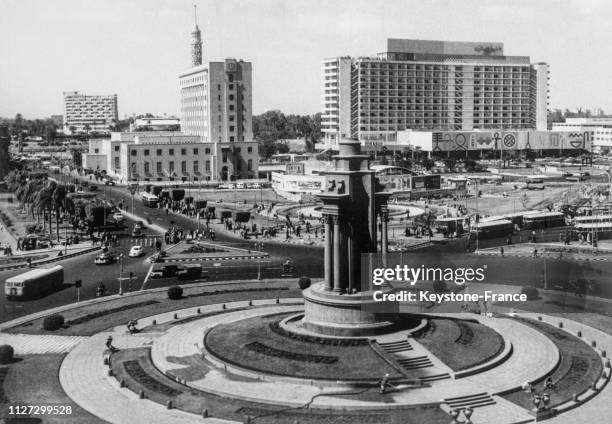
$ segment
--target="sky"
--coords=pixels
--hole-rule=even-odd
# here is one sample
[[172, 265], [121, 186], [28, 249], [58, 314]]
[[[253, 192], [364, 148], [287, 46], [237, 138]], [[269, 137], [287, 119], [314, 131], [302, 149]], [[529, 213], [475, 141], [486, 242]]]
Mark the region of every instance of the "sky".
[[217, 0], [0, 0], [0, 116], [14, 117], [17, 112], [31, 119], [63, 113], [62, 91], [77, 91], [89, 94], [118, 94], [120, 119], [133, 114], [179, 115], [178, 73], [190, 66], [190, 34], [194, 26], [193, 4], [197, 4], [198, 23], [203, 33], [203, 61], [218, 61], [231, 57], [253, 62], [253, 109], [256, 114], [275, 108], [286, 113], [312, 114], [321, 110], [321, 62], [325, 57], [374, 55], [385, 50], [387, 38], [401, 38], [487, 42], [503, 42], [506, 55], [530, 56], [532, 61], [550, 63], [550, 108], [601, 108], [612, 113], [612, 25], [608, 25], [612, 2], [605, 0]]

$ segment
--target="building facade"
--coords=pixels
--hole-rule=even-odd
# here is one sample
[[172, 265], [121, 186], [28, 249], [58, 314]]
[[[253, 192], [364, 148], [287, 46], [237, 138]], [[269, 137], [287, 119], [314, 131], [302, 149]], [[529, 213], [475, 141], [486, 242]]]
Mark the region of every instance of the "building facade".
[[64, 120], [63, 118], [64, 131], [66, 134], [79, 133], [83, 133], [92, 131], [106, 133], [110, 132], [111, 126], [115, 124], [118, 120], [118, 112], [117, 95], [86, 95], [75, 92], [64, 92]]
[[545, 130], [548, 105], [548, 65], [544, 63], [531, 64], [528, 56], [505, 56], [502, 43], [484, 43], [389, 39], [386, 52], [373, 57], [341, 57], [323, 60], [323, 104], [322, 127], [325, 143], [330, 147], [336, 147], [339, 140], [348, 137], [359, 139], [362, 143], [367, 140], [386, 140], [389, 135], [406, 129], [425, 130], [522, 129], [534, 129]]
[[583, 118], [566, 118], [565, 122], [551, 124], [554, 131], [566, 131], [574, 133], [588, 133], [593, 143], [593, 150], [597, 152], [609, 152], [612, 148], [612, 118], [598, 117]]
[[177, 118], [136, 118], [130, 126], [130, 131], [172, 131], [176, 132], [180, 131], [180, 120]]
[[489, 156], [498, 157], [519, 156], [531, 151], [537, 154], [551, 156], [577, 155], [590, 152], [592, 147], [592, 141], [588, 132], [548, 131], [526, 130], [476, 130], [470, 131], [403, 131], [396, 134], [393, 141], [383, 144], [367, 144], [364, 150], [377, 151], [383, 146], [388, 150], [395, 150], [400, 151], [406, 149], [427, 152], [432, 156], [442, 158], [451, 156], [458, 157], [476, 157]]
[[[257, 144], [253, 139], [252, 124], [252, 68], [250, 62], [228, 58], [221, 62], [202, 62], [202, 48], [201, 33], [197, 24], [192, 34], [191, 51], [192, 67], [179, 74], [179, 81], [181, 104], [181, 131], [186, 134], [199, 136], [203, 144], [217, 155], [212, 159], [213, 179], [224, 181], [228, 180], [257, 178], [258, 151]], [[251, 162], [253, 166], [247, 166]]]

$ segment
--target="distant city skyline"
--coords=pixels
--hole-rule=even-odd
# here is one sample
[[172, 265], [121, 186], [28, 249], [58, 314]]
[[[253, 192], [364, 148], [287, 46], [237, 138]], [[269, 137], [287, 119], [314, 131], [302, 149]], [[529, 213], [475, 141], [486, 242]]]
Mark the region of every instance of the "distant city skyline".
[[380, 51], [387, 38], [400, 38], [502, 42], [507, 55], [529, 55], [532, 62], [547, 62], [550, 66], [550, 109], [601, 108], [612, 111], [612, 84], [607, 71], [612, 68], [612, 56], [607, 54], [612, 33], [606, 17], [612, 6], [602, 0], [482, 1], [346, 0], [330, 1], [318, 0], [205, 1], [183, 0], [86, 1], [3, 0], [0, 4], [0, 59], [0, 116], [10, 118], [20, 112], [27, 118], [40, 118], [63, 113], [63, 91], [77, 91], [87, 94], [118, 94], [119, 119], [132, 114], [180, 115], [177, 75], [190, 66], [190, 36], [194, 27], [193, 4], [198, 5], [198, 24], [202, 32], [204, 61], [222, 61], [226, 56], [253, 62], [253, 113], [258, 114], [275, 108], [287, 113], [312, 114], [321, 111], [321, 70], [324, 57], [372, 55]]

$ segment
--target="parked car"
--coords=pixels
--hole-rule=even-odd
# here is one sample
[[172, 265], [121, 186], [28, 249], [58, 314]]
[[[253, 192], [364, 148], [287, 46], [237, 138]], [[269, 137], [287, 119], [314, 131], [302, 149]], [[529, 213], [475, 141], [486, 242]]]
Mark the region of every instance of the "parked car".
[[122, 222], [126, 219], [125, 218], [121, 213], [114, 213], [113, 216], [112, 215], [114, 221], [117, 222], [117, 223]]
[[106, 179], [104, 182], [105, 185], [114, 186], [116, 185], [115, 181], [111, 179]]
[[144, 234], [140, 228], [134, 227], [131, 233], [131, 236], [134, 237], [140, 237], [144, 236]]
[[109, 252], [105, 252], [100, 254], [95, 258], [94, 263], [97, 265], [101, 265], [110, 264], [114, 262], [115, 261], [115, 257]]
[[134, 229], [139, 229], [141, 230], [145, 228], [143, 221], [136, 221], [134, 225]]
[[136, 246], [132, 246], [129, 252], [129, 257], [139, 257], [145, 254], [145, 252], [143, 246], [137, 245]]
[[97, 191], [98, 189], [97, 185], [92, 184], [92, 185], [89, 186], [89, 191]]

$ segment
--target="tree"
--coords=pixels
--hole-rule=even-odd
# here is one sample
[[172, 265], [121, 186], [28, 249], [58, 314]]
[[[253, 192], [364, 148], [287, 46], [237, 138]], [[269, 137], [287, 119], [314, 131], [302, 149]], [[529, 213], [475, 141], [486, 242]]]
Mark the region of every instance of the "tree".
[[67, 190], [65, 185], [59, 183], [53, 192], [52, 199], [53, 207], [55, 211], [56, 215], [56, 223], [57, 239], [59, 242], [60, 236], [59, 232], [60, 222], [60, 210], [64, 208], [64, 204], [66, 197]]

